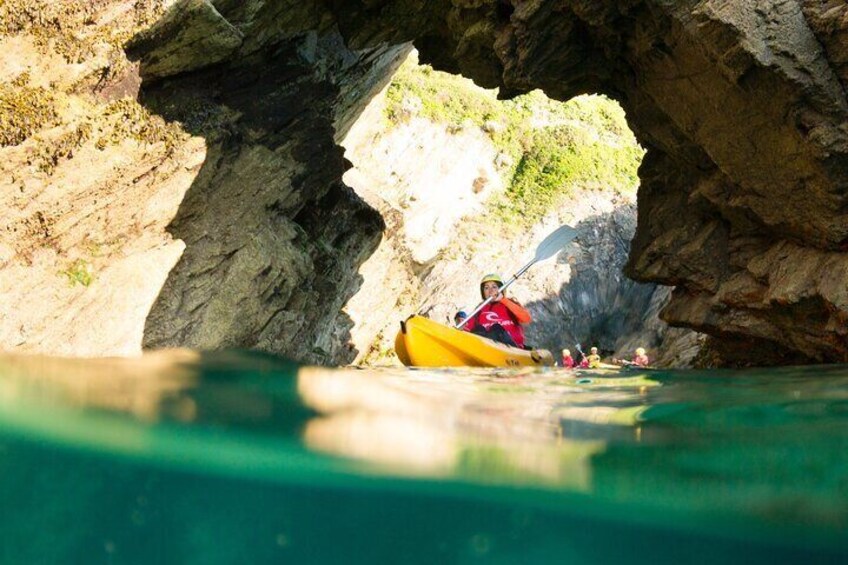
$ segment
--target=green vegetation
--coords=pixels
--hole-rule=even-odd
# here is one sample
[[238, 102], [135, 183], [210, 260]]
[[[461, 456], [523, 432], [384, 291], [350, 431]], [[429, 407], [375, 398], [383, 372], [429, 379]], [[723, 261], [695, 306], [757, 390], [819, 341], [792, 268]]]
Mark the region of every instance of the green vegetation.
[[481, 125], [486, 120], [498, 117], [502, 110], [494, 92], [481, 89], [468, 80], [461, 77], [435, 71], [430, 66], [419, 66], [408, 60], [397, 72], [387, 91], [387, 114], [390, 121], [395, 123], [404, 121], [410, 117], [412, 113], [431, 120], [461, 127], [465, 120], [469, 120], [477, 125]]
[[91, 268], [91, 264], [83, 259], [77, 259], [63, 271], [60, 272], [60, 274], [68, 277], [69, 282], [72, 286], [78, 284], [88, 287], [93, 282], [94, 278]]
[[22, 73], [13, 82], [0, 84], [0, 147], [18, 145], [43, 127], [57, 120], [53, 97], [44, 89], [40, 87], [29, 87], [29, 73]]
[[63, 160], [72, 158], [74, 154], [84, 143], [90, 139], [92, 132], [92, 127], [90, 123], [84, 122], [72, 130], [66, 132], [57, 138], [48, 140], [40, 138], [31, 161], [41, 171], [49, 175], [54, 172], [59, 163]]
[[550, 210], [563, 204], [575, 188], [606, 189], [621, 193], [633, 193], [638, 185], [637, 170], [644, 152], [628, 128], [623, 110], [617, 103], [603, 96], [581, 96], [564, 103], [548, 99], [543, 93], [535, 91], [508, 101], [497, 101], [496, 92], [477, 87], [468, 79], [435, 71], [430, 66], [419, 66], [410, 58], [397, 72], [387, 91], [386, 116], [391, 125], [401, 124], [414, 117], [421, 117], [447, 126], [452, 132], [468, 127], [479, 127], [488, 134], [499, 151], [509, 157], [502, 172], [507, 190], [491, 201], [492, 210], [507, 223], [526, 225], [536, 222]]
[[116, 144], [128, 138], [134, 139], [140, 143], [153, 144], [163, 141], [170, 152], [183, 134], [178, 124], [165, 122], [160, 116], [153, 115], [144, 107], [132, 98], [124, 98], [110, 103], [103, 111], [103, 122], [102, 133], [95, 144], [98, 149], [104, 149], [111, 144]]
[[67, 62], [79, 64], [95, 55], [97, 44], [107, 44], [117, 49], [139, 31], [152, 25], [165, 11], [164, 0], [136, 0], [129, 11], [120, 17], [124, 20], [117, 24], [112, 20], [99, 21], [104, 9], [89, 0], [0, 0], [0, 35], [28, 34], [43, 51], [52, 50], [63, 56]]
[[643, 155], [643, 150], [636, 145], [615, 146], [608, 143], [580, 141], [570, 125], [539, 130], [533, 133], [529, 149], [522, 155], [515, 169], [506, 193], [493, 204], [504, 218], [508, 219], [516, 214], [531, 223], [538, 220], [564, 200], [573, 188], [612, 188], [620, 193], [635, 189], [638, 184], [637, 170]]

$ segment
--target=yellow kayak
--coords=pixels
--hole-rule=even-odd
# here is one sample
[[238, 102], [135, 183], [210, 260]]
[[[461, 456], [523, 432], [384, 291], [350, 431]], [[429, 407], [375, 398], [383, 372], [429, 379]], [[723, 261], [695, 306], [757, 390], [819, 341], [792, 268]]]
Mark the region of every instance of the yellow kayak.
[[505, 345], [463, 330], [459, 330], [420, 316], [415, 315], [403, 322], [395, 340], [395, 350], [402, 363], [407, 366], [432, 367], [460, 366], [493, 367], [548, 366], [553, 365], [553, 357], [549, 351], [540, 349], [526, 350]]

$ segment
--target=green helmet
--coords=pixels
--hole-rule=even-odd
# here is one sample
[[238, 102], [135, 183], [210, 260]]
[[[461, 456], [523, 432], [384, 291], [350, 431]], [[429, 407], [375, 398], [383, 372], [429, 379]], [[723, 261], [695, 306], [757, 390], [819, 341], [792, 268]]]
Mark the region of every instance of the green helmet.
[[503, 281], [500, 275], [496, 273], [491, 273], [484, 276], [480, 283], [482, 285], [487, 282], [496, 282], [499, 286], [503, 286]]
[[483, 285], [488, 282], [495, 282], [499, 288], [504, 286], [503, 281], [499, 274], [495, 273], [491, 273], [484, 276], [480, 283], [480, 289], [481, 297], [485, 299], [485, 295], [483, 291]]

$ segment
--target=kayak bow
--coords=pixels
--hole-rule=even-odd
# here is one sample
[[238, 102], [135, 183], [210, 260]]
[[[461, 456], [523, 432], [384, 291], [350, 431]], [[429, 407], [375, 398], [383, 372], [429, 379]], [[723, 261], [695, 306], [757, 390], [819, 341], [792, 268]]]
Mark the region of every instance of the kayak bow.
[[432, 367], [460, 366], [493, 367], [548, 366], [553, 365], [553, 357], [549, 351], [541, 349], [526, 350], [502, 344], [475, 334], [450, 327], [421, 316], [414, 315], [403, 322], [395, 340], [395, 350], [402, 363], [407, 366]]

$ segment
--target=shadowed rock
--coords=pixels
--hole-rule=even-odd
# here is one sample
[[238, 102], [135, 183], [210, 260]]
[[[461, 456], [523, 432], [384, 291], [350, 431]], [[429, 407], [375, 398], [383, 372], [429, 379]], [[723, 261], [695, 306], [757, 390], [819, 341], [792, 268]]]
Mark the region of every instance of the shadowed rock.
[[[413, 37], [423, 60], [441, 69], [464, 73], [485, 86], [501, 86], [506, 95], [541, 87], [550, 97], [562, 99], [587, 91], [603, 92], [621, 101], [638, 138], [648, 151], [640, 172], [639, 221], [626, 273], [633, 278], [678, 287], [663, 317], [671, 323], [711, 333], [727, 352], [739, 344], [749, 358], [770, 362], [769, 348], [795, 352], [801, 358], [834, 361], [848, 360], [847, 304], [844, 285], [830, 283], [846, 270], [848, 161], [844, 77], [846, 18], [840, 3], [786, 2], [634, 2], [527, 2], [439, 3], [383, 2], [375, 7], [359, 2], [336, 5], [343, 30], [353, 43]], [[742, 277], [753, 279], [763, 292], [733, 292]], [[385, 14], [405, 11], [407, 16], [384, 19]], [[764, 344], [751, 353], [749, 343]]]
[[[340, 179], [346, 165], [336, 144], [371, 97], [391, 75], [400, 56], [412, 41], [424, 63], [469, 77], [506, 97], [538, 88], [560, 101], [585, 92], [602, 92], [620, 101], [631, 126], [647, 153], [640, 171], [638, 223], [625, 272], [636, 280], [676, 286], [663, 317], [671, 323], [709, 333], [725, 361], [743, 357], [752, 362], [848, 361], [848, 293], [844, 284], [848, 263], [848, 104], [845, 93], [848, 64], [848, 20], [844, 3], [835, 1], [613, 0], [432, 0], [220, 0], [177, 2], [157, 25], [131, 41], [133, 57], [141, 62], [142, 99], [149, 109], [206, 138], [209, 151], [202, 171], [173, 222], [173, 233], [187, 242], [186, 251], [148, 321], [146, 344], [262, 347], [298, 355], [316, 348], [315, 358], [344, 361], [343, 344], [323, 345], [345, 299], [354, 289], [356, 262], [374, 246], [379, 229], [353, 199], [346, 201]], [[321, 300], [308, 299], [320, 271], [344, 273], [334, 289], [321, 288]], [[321, 232], [321, 242], [297, 243], [301, 222]], [[117, 64], [102, 71], [104, 85], [122, 76]], [[97, 6], [121, 9], [132, 5], [129, 0], [101, 1]], [[198, 289], [223, 300], [187, 300]], [[333, 268], [317, 266], [332, 258], [354, 258]], [[270, 275], [268, 284], [241, 285]], [[13, 234], [5, 249], [20, 248]], [[255, 296], [275, 296], [267, 304]]]

